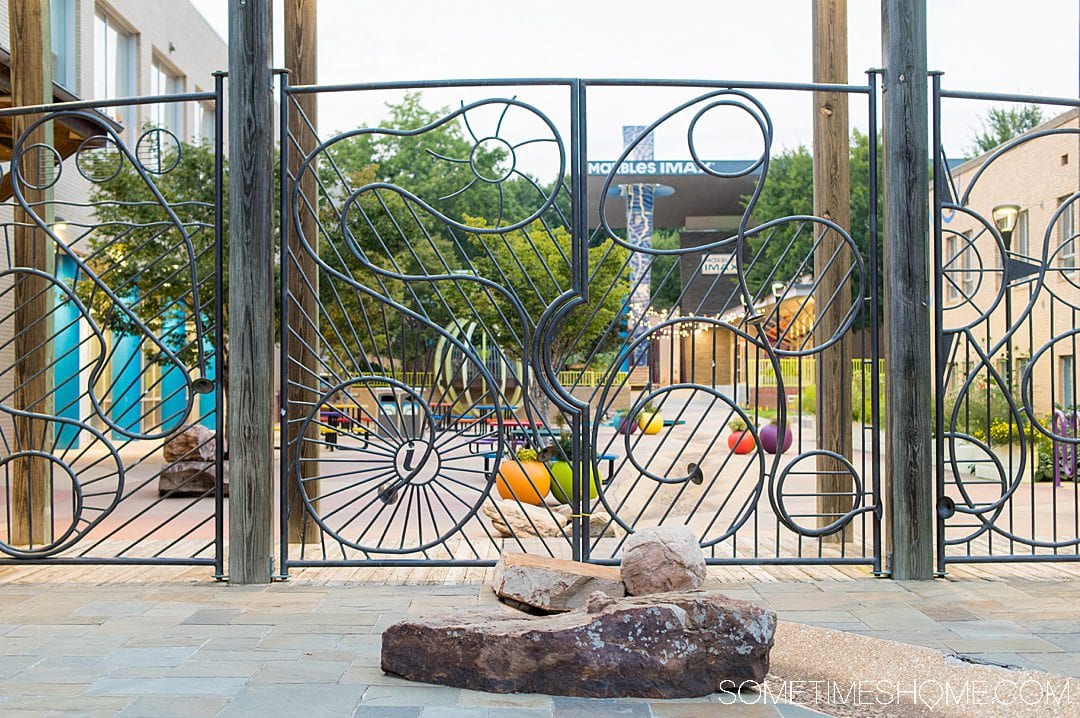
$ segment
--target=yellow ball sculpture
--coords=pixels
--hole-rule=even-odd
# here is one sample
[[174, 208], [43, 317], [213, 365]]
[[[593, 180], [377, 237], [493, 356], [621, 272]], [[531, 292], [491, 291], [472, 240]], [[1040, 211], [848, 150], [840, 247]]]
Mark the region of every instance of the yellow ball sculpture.
[[651, 435], [657, 434], [663, 429], [663, 418], [660, 412], [646, 409], [638, 415], [638, 425], [640, 429], [644, 434]]

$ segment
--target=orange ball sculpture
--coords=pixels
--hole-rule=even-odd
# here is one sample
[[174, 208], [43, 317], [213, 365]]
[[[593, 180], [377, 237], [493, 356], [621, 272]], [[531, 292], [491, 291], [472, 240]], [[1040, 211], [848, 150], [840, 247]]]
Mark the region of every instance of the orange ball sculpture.
[[[535, 452], [521, 451], [517, 459], [507, 458], [500, 464], [496, 484], [497, 492], [502, 499], [515, 499], [523, 503], [541, 505], [550, 488], [551, 474], [546, 464], [537, 461]], [[527, 456], [531, 452], [531, 457]]]

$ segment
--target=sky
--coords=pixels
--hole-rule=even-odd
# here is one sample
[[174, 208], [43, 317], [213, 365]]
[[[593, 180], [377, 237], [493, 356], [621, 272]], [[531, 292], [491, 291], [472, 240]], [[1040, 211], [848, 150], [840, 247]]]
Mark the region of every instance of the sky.
[[[319, 84], [496, 77], [652, 78], [805, 82], [811, 80], [811, 0], [603, 0], [547, 0], [544, 4], [493, 0], [406, 0], [392, 4], [356, 0], [318, 0]], [[1079, 0], [927, 0], [929, 69], [944, 71], [943, 86], [949, 89], [1076, 97], [1080, 91]], [[650, 123], [694, 93], [651, 88], [590, 91], [588, 109], [589, 159], [615, 159], [622, 148], [621, 126]], [[849, 0], [849, 82], [864, 84], [866, 69], [881, 66], [880, 1]], [[380, 123], [386, 103], [401, 95], [368, 91], [321, 96], [319, 109], [321, 134]], [[711, 159], [747, 159], [762, 153], [762, 136], [749, 116], [731, 110], [715, 120], [712, 133], [704, 133], [698, 153]], [[774, 151], [812, 142], [812, 107], [808, 93], [757, 93], [775, 127]], [[519, 88], [514, 90], [425, 91], [425, 105], [450, 107], [506, 92], [543, 110], [565, 133], [568, 122], [568, 91], [560, 89]], [[961, 156], [990, 104], [950, 100], [943, 109], [943, 138], [949, 155]], [[688, 117], [675, 118], [656, 131], [656, 158], [688, 159], [686, 131]], [[223, 37], [227, 37], [228, 0], [191, 0]], [[869, 121], [863, 96], [851, 100], [850, 125], [865, 132]], [[283, 66], [281, 31], [283, 12], [280, 0], [275, 5], [275, 65]]]

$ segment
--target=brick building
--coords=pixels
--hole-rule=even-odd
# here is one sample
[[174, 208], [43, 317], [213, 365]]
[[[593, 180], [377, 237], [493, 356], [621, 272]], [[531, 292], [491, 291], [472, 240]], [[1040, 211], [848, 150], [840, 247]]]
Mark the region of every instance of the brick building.
[[[1047, 121], [1005, 152], [995, 151], [970, 160], [951, 169], [951, 188], [963, 209], [944, 212], [941, 267], [943, 328], [947, 330], [967, 329], [948, 351], [947, 394], [955, 395], [970, 376], [981, 386], [987, 379], [976, 350], [993, 351], [989, 358], [1004, 381], [1012, 377], [1012, 394], [1021, 405], [1021, 380], [1030, 371], [1032, 410], [1042, 418], [1055, 408], [1077, 405], [1076, 356], [1080, 341], [1074, 333], [1080, 308], [1080, 270], [1077, 256], [1076, 201], [1080, 183], [1080, 127], [1075, 109]], [[994, 206], [1017, 205], [1020, 209], [1008, 249], [991, 233]], [[1009, 317], [1016, 328], [1009, 348], [1003, 341]]]

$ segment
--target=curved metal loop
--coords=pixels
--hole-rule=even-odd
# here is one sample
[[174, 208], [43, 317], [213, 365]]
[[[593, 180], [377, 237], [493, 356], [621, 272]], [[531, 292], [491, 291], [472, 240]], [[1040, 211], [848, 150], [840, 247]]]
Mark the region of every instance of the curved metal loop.
[[[681, 104], [663, 115], [645, 128], [633, 142], [629, 143], [614, 163], [601, 188], [598, 211], [602, 230], [611, 240], [630, 250], [654, 255], [683, 254], [691, 251], [700, 252], [718, 248], [732, 241], [740, 241], [746, 230], [750, 214], [760, 194], [767, 175], [773, 131], [772, 121], [764, 105], [746, 90], [724, 89], [706, 93]], [[607, 220], [606, 204], [609, 193], [619, 168], [642, 141], [661, 125], [684, 111], [710, 99], [718, 97], [734, 97], [740, 99], [716, 101], [698, 112], [693, 119], [688, 130], [688, 142], [694, 162], [704, 173], [717, 177], [737, 177], [752, 174], [756, 169], [760, 169], [761, 176], [743, 211], [738, 236], [694, 247], [663, 250], [659, 249], [638, 247], [631, 245], [613, 230]], [[717, 172], [708, 167], [697, 155], [693, 134], [701, 117], [716, 107], [735, 107], [745, 112], [755, 121], [763, 135], [763, 152], [747, 169], [733, 174]]]
[[[782, 524], [795, 533], [810, 538], [818, 538], [837, 533], [850, 524], [853, 519], [860, 514], [875, 511], [877, 507], [876, 503], [864, 505], [865, 490], [861, 475], [854, 465], [845, 457], [835, 452], [826, 450], [814, 450], [801, 453], [785, 466], [775, 480], [770, 482], [770, 501], [778, 518]], [[796, 465], [800, 462], [815, 457], [827, 457], [843, 466], [852, 480], [852, 508], [825, 526], [812, 528], [803, 526], [793, 519], [785, 504], [784, 495], [784, 486]]]
[[[502, 105], [505, 111], [512, 107], [520, 108], [534, 115], [551, 133], [551, 137], [544, 140], [554, 143], [558, 149], [558, 177], [564, 177], [566, 168], [566, 156], [561, 137], [553, 121], [538, 109], [530, 104], [511, 98], [491, 98], [464, 105], [435, 122], [416, 129], [363, 128], [341, 133], [319, 144], [303, 158], [297, 172], [297, 179], [308, 172], [319, 155], [328, 152], [334, 145], [355, 137], [381, 135], [400, 137], [416, 137], [441, 127], [460, 117], [464, 119], [468, 127], [467, 112], [490, 105]], [[498, 223], [493, 227], [475, 227], [460, 222], [442, 213], [429, 202], [400, 186], [384, 182], [372, 182], [354, 189], [350, 193], [350, 198], [370, 191], [382, 189], [398, 194], [448, 226], [461, 231], [479, 234], [492, 234], [503, 233], [526, 227], [544, 215], [555, 203], [559, 187], [559, 183], [553, 184], [554, 189], [544, 196], [540, 206], [523, 219], [507, 224]], [[473, 155], [468, 159], [445, 158], [432, 153], [436, 157], [450, 161], [462, 161], [472, 165], [471, 160], [481, 142], [473, 135], [474, 143]], [[495, 183], [499, 184], [514, 174], [521, 174], [515, 165], [514, 169]], [[294, 187], [294, 195], [298, 193], [299, 184], [298, 180]], [[477, 175], [476, 182], [482, 179]]]
[[[29, 126], [13, 145], [11, 165], [12, 189], [15, 200], [42, 232], [46, 234], [55, 245], [68, 256], [78, 269], [80, 277], [85, 275], [125, 316], [163, 355], [180, 367], [185, 367], [174, 354], [127, 304], [124, 300], [115, 293], [82, 258], [63, 241], [26, 200], [21, 186], [27, 184], [21, 179], [19, 159], [24, 152], [23, 143], [41, 124], [67, 117], [76, 117], [95, 124], [97, 120], [92, 114], [82, 111], [58, 111], [46, 114]], [[116, 131], [108, 126], [108, 136], [133, 166], [167, 216], [170, 224], [179, 234], [185, 249], [194, 308], [192, 314], [197, 339], [195, 347], [200, 375], [205, 378], [209, 374], [205, 346], [207, 333], [205, 329], [194, 245], [184, 224]], [[151, 438], [139, 436], [131, 438]]]

